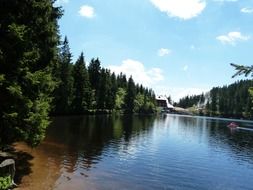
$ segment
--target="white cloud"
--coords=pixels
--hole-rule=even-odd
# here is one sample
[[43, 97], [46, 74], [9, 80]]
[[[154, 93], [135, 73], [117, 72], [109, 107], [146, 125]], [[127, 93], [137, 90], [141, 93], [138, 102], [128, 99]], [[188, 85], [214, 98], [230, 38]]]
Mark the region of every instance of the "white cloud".
[[229, 32], [228, 34], [224, 35], [217, 36], [216, 39], [220, 41], [221, 43], [226, 44], [236, 45], [236, 42], [241, 41], [246, 41], [250, 39], [250, 36], [247, 36], [243, 35], [239, 32]]
[[56, 0], [55, 3], [55, 5], [59, 6], [69, 3], [69, 0]]
[[253, 13], [253, 8], [245, 7], [246, 8], [242, 8], [240, 11], [243, 13], [247, 13], [250, 14], [248, 13]]
[[166, 48], [162, 48], [158, 50], [158, 56], [164, 57], [163, 56], [171, 54], [171, 50]]
[[206, 5], [206, 4], [205, 0], [150, 0], [161, 12], [165, 12], [171, 17], [178, 17], [185, 20], [190, 19], [197, 16], [198, 15], [205, 9]]
[[113, 65], [109, 66], [109, 69], [117, 74], [121, 73], [120, 72], [124, 73], [128, 77], [132, 76], [135, 82], [138, 83], [142, 84], [145, 86], [150, 87], [160, 81], [164, 80], [164, 77], [161, 69], [160, 68], [156, 68], [146, 69], [143, 63], [140, 62], [135, 60], [129, 59], [127, 59], [123, 61], [121, 65]]
[[188, 65], [185, 65], [183, 68], [184, 71], [187, 71], [188, 69]]
[[94, 8], [90, 6], [86, 5], [84, 5], [80, 7], [79, 14], [84, 17], [91, 18], [93, 18], [95, 15]]

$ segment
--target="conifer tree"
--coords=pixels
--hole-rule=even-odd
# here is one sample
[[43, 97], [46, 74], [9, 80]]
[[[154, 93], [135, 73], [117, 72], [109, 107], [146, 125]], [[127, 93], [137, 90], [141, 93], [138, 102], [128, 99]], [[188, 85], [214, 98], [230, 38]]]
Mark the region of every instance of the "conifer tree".
[[61, 49], [60, 48], [59, 59], [57, 69], [54, 69], [54, 75], [58, 82], [58, 85], [54, 93], [54, 114], [68, 114], [71, 112], [70, 107], [72, 103], [73, 99], [73, 86], [72, 67], [71, 58], [72, 56], [70, 51], [69, 44], [67, 37], [65, 37]]
[[91, 102], [91, 92], [89, 78], [87, 69], [85, 63], [83, 52], [82, 52], [75, 65], [74, 66], [73, 72], [74, 84], [74, 98], [72, 104], [72, 108], [74, 113], [82, 113], [90, 108]]
[[108, 77], [110, 77], [109, 81], [110, 79], [110, 88], [107, 100], [107, 107], [110, 111], [111, 110], [115, 108], [116, 99], [117, 85], [116, 77], [115, 73], [112, 73], [112, 75]]
[[100, 77], [99, 87], [97, 91], [98, 92], [97, 95], [97, 108], [100, 109], [105, 109], [106, 107], [106, 102], [108, 95], [110, 88], [109, 90], [110, 86], [109, 81], [106, 73], [106, 69], [102, 68], [101, 70]]
[[48, 113], [50, 109], [51, 98], [51, 94], [54, 89], [55, 85], [51, 74], [52, 66], [56, 61], [57, 46], [59, 41], [57, 21], [62, 14], [60, 9], [53, 7], [53, 0], [47, 0], [34, 1], [26, 0], [18, 1], [10, 0], [1, 0], [0, 3], [0, 58], [0, 144], [6, 144], [18, 140], [22, 140], [33, 146], [37, 145], [44, 137], [46, 127], [49, 125]]
[[128, 113], [133, 113], [134, 109], [134, 102], [136, 94], [135, 84], [131, 76], [128, 81], [127, 89], [125, 99], [125, 111]]
[[[100, 61], [97, 57], [97, 59], [92, 59], [88, 67], [89, 80], [90, 80], [91, 87], [94, 93], [95, 97], [95, 102], [96, 104], [98, 103], [99, 93], [100, 80], [100, 76], [101, 68]], [[98, 107], [96, 105], [94, 106]]]
[[236, 71], [236, 73], [231, 77], [235, 77], [241, 75], [245, 75], [246, 78], [250, 73], [252, 77], [253, 75], [253, 65], [249, 66], [240, 65], [232, 63], [229, 64], [234, 67]]
[[127, 82], [126, 75], [122, 73], [120, 73], [117, 77], [117, 82], [118, 80], [117, 84], [118, 82], [118, 87], [125, 89], [127, 88]]
[[212, 114], [215, 115], [217, 111], [217, 88], [213, 88], [210, 93], [211, 95], [211, 106]]
[[88, 67], [88, 71], [90, 79], [91, 86], [96, 90], [98, 90], [99, 86], [99, 81], [100, 83], [99, 79], [101, 70], [100, 61], [98, 58], [96, 59], [92, 59]]

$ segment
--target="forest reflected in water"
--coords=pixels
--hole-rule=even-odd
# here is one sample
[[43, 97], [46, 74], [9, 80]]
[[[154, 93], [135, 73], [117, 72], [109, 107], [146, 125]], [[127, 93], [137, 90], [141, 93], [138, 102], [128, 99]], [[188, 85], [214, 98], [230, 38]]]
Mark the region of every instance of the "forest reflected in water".
[[[21, 179], [20, 189], [113, 189], [252, 189], [253, 183], [251, 179], [253, 175], [253, 132], [244, 130], [232, 131], [226, 127], [230, 120], [200, 117], [173, 115], [145, 116], [117, 116], [102, 115], [98, 116], [77, 116], [53, 118], [53, 121], [47, 132], [46, 138], [38, 148], [32, 149], [21, 143], [16, 144], [17, 149], [24, 151], [31, 155], [29, 170]], [[236, 121], [240, 126], [248, 128], [253, 127], [253, 123], [245, 121]]]

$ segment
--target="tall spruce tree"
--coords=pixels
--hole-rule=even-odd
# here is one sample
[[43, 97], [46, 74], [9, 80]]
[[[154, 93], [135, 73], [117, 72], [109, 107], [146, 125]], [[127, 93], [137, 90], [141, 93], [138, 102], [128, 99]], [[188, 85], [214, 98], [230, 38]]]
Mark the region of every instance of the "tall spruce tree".
[[26, 0], [18, 1], [16, 0], [1, 0], [0, 3], [0, 77], [0, 145], [7, 144], [17, 140], [22, 140], [33, 146], [37, 145], [44, 137], [46, 127], [49, 125], [48, 113], [50, 109], [51, 95], [56, 83], [52, 80], [51, 70], [52, 66], [56, 61], [57, 47], [59, 41], [57, 21], [62, 14], [60, 9], [53, 7], [53, 0], [47, 0], [34, 1]]
[[112, 75], [108, 77], [110, 77], [109, 81], [110, 79], [110, 88], [108, 97], [107, 102], [107, 107], [110, 111], [111, 110], [115, 108], [116, 97], [117, 87], [117, 82], [115, 73], [112, 73]]
[[99, 87], [99, 78], [101, 70], [101, 67], [99, 59], [98, 58], [96, 59], [92, 59], [88, 67], [88, 71], [90, 79], [90, 81], [92, 88], [94, 88], [96, 91]]
[[97, 103], [98, 105], [99, 93], [100, 82], [100, 78], [101, 68], [100, 61], [97, 57], [97, 59], [92, 59], [88, 67], [89, 78], [90, 80], [91, 87], [93, 91], [93, 93], [95, 96], [95, 104], [96, 104], [95, 106], [93, 102], [93, 105], [97, 108], [98, 108]]
[[58, 81], [58, 85], [54, 93], [54, 108], [53, 113], [56, 114], [68, 114], [72, 111], [71, 110], [70, 108], [73, 100], [73, 85], [72, 68], [73, 66], [71, 62], [71, 58], [72, 56], [70, 51], [69, 44], [67, 37], [66, 36], [60, 49], [59, 58], [59, 59], [57, 67], [54, 71], [54, 75], [57, 81]]
[[106, 101], [107, 99], [110, 86], [109, 86], [110, 84], [107, 76], [106, 69], [102, 68], [101, 71], [100, 75], [100, 79], [99, 86], [97, 92], [98, 92], [97, 95], [97, 108], [100, 109], [105, 109], [106, 107]]
[[99, 92], [98, 99], [98, 108], [101, 109], [106, 109], [111, 110], [113, 109], [115, 105], [116, 92], [117, 88], [116, 79], [115, 73], [111, 75], [110, 70], [102, 68], [101, 70], [100, 79], [100, 84], [98, 92]]
[[89, 78], [87, 69], [85, 63], [83, 52], [82, 52], [80, 56], [76, 62], [74, 66], [73, 72], [74, 84], [74, 98], [72, 104], [72, 109], [74, 113], [78, 113], [78, 114], [82, 113], [90, 108], [91, 102], [91, 92]]
[[134, 81], [133, 80], [131, 76], [128, 81], [127, 89], [125, 99], [125, 111], [128, 113], [133, 113], [134, 109], [134, 102], [136, 94], [136, 90]]
[[127, 79], [125, 74], [121, 73], [117, 76], [117, 83], [118, 87], [125, 89], [127, 88]]
[[217, 103], [218, 97], [217, 98], [218, 93], [217, 95], [218, 89], [219, 88], [214, 88], [210, 91], [211, 97], [211, 106], [212, 114], [215, 115], [216, 115], [217, 109], [217, 105], [218, 101]]

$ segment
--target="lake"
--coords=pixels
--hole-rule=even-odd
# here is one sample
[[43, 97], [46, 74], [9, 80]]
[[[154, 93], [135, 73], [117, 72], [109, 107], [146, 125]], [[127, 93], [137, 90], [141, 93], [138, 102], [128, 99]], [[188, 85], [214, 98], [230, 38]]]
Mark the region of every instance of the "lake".
[[[173, 115], [168, 115], [154, 116], [77, 116], [52, 118], [53, 121], [47, 132], [46, 138], [38, 148], [32, 149], [21, 143], [16, 144], [17, 149], [30, 155], [26, 173], [22, 178], [22, 183], [18, 189], [28, 189], [87, 190], [149, 190], [153, 189], [172, 190], [215, 190], [253, 189], [253, 130], [230, 130], [227, 126], [232, 120], [214, 118]], [[240, 127], [249, 128], [253, 127], [253, 123], [246, 121], [235, 121]]]

